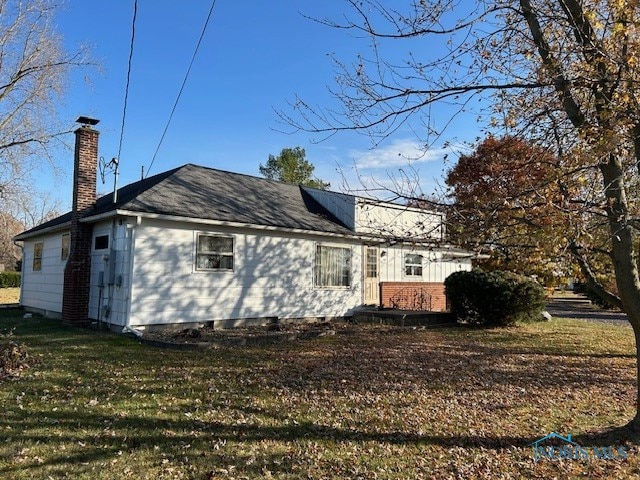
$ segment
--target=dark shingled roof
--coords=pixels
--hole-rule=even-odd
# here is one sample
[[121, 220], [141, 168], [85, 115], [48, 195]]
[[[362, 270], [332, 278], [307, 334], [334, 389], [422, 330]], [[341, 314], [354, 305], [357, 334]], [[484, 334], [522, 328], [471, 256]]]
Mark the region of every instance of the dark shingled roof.
[[[117, 209], [134, 212], [238, 223], [289, 229], [296, 229], [344, 235], [355, 234], [321, 206], [301, 187], [256, 177], [188, 164], [128, 185], [118, 190], [117, 203], [112, 203], [113, 193], [99, 198], [94, 208], [87, 213], [88, 217], [108, 213]], [[61, 226], [70, 221], [72, 213], [68, 213], [20, 234], [19, 237], [28, 236], [42, 230]]]

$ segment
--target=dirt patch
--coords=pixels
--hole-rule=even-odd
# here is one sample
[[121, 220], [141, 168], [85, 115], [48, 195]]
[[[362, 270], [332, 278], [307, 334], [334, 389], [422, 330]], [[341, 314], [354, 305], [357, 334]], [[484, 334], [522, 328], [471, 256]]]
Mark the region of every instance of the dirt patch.
[[201, 349], [216, 348], [228, 346], [268, 344], [334, 335], [338, 332], [343, 332], [353, 327], [347, 323], [329, 322], [294, 324], [278, 324], [263, 326], [243, 327], [228, 329], [215, 329], [208, 327], [183, 329], [178, 331], [166, 330], [144, 333], [140, 340], [144, 343], [161, 347], [185, 349]]

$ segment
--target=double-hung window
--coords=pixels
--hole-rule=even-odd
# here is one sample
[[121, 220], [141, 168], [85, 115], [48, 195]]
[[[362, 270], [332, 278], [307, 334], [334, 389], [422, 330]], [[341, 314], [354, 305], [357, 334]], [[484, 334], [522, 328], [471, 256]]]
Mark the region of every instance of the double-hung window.
[[228, 270], [232, 271], [234, 267], [234, 246], [233, 237], [207, 234], [197, 234], [196, 247], [196, 270], [205, 271], [224, 270]]
[[423, 271], [423, 256], [418, 254], [411, 254], [407, 253], [409, 254], [405, 254], [405, 276], [418, 276], [422, 277]]
[[42, 269], [43, 242], [38, 242], [34, 244], [33, 253], [33, 258], [32, 271], [41, 271]]
[[351, 248], [318, 245], [316, 246], [315, 267], [315, 287], [349, 287], [351, 284]]

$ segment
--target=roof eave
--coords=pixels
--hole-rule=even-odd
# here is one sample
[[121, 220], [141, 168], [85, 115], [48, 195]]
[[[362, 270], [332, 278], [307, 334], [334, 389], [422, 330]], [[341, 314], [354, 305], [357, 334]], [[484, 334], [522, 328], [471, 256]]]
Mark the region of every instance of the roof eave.
[[384, 240], [366, 235], [355, 233], [351, 234], [331, 232], [324, 231], [255, 224], [240, 222], [223, 221], [219, 220], [160, 214], [119, 209], [100, 214], [83, 218], [80, 222], [93, 223], [119, 216], [144, 219], [163, 220], [175, 222], [181, 222], [192, 223], [200, 225], [207, 225], [228, 227], [235, 228], [244, 228], [265, 231], [271, 231], [310, 235], [337, 238], [344, 238], [356, 240], [375, 241], [383, 242]]
[[42, 235], [64, 230], [68, 230], [72, 222], [68, 221], [63, 223], [59, 224], [32, 232], [24, 232], [13, 237], [13, 241], [22, 241]]

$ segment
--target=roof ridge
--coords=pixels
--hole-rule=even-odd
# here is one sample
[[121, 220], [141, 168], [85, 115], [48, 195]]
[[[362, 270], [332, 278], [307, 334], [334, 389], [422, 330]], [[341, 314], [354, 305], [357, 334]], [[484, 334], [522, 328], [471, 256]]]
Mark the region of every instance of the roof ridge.
[[[232, 171], [208, 166], [200, 165], [192, 163], [188, 163], [182, 166], [184, 167], [191, 166], [199, 169], [203, 169], [210, 170], [226, 174], [230, 174], [236, 176], [241, 176], [259, 180], [261, 181], [268, 182], [295, 188], [315, 188], [313, 187], [309, 187], [302, 184], [295, 184], [289, 183], [282, 181], [259, 176], [246, 173]], [[328, 192], [341, 194], [340, 192], [336, 192], [331, 190], [316, 189]]]

